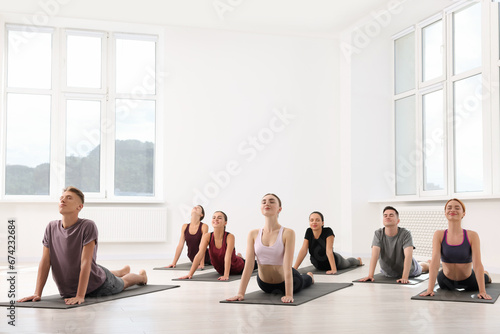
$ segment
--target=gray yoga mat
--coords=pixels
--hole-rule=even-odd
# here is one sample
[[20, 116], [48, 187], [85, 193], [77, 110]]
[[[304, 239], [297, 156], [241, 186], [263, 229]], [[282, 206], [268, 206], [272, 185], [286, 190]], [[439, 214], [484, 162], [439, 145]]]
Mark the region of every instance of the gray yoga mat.
[[358, 283], [373, 283], [390, 284], [411, 285], [415, 285], [420, 283], [428, 279], [429, 278], [429, 274], [422, 274], [416, 277], [410, 277], [409, 279], [409, 283], [404, 284], [400, 283], [397, 283], [398, 278], [391, 277], [387, 277], [383, 274], [381, 273], [377, 273], [379, 274], [374, 275], [374, 281], [370, 281], [362, 282], [359, 280], [363, 278], [361, 278], [357, 280], [352, 281]]
[[[241, 279], [241, 275], [230, 275], [228, 280], [219, 280], [217, 279], [221, 276], [218, 272], [214, 271], [215, 272], [210, 272], [201, 274], [197, 274], [195, 273], [191, 279], [185, 279], [173, 278], [172, 281], [189, 281], [208, 282], [229, 282]], [[251, 277], [257, 274], [257, 270], [253, 270]]]
[[[327, 275], [326, 272], [327, 271], [317, 269], [312, 265], [306, 267], [300, 268], [297, 270], [302, 274], [306, 274], [307, 272], [311, 272], [315, 275]], [[361, 266], [357, 266], [351, 267], [344, 269], [339, 270], [333, 275], [339, 275], [344, 273], [358, 268], [363, 266], [362, 264]]]
[[229, 301], [223, 300], [219, 303], [244, 304], [259, 304], [274, 305], [293, 306], [297, 306], [331, 293], [353, 285], [352, 283], [316, 283], [311, 286], [301, 291], [293, 296], [295, 302], [291, 303], [283, 303], [281, 300], [282, 294], [272, 294], [266, 293], [260, 290], [245, 294], [245, 299], [242, 301]]
[[[63, 298], [59, 295], [43, 296], [41, 300], [36, 302], [31, 302], [15, 303], [15, 307], [38, 308], [61, 309], [65, 309], [90, 305], [103, 302], [145, 294], [179, 287], [179, 285], [149, 285], [139, 286], [135, 285], [115, 295], [99, 297], [86, 297], [84, 303], [79, 305], [66, 305]], [[10, 302], [0, 302], [0, 307], [6, 307], [10, 306]]]
[[[156, 267], [152, 269], [154, 270], [185, 270], [189, 271], [191, 269], [192, 263], [190, 262], [186, 263], [181, 263], [176, 265], [176, 267], [172, 268], [160, 267]], [[211, 265], [205, 265], [204, 268], [200, 270], [206, 270], [213, 269], [213, 266]], [[199, 270], [198, 268], [197, 270]]]
[[420, 293], [410, 298], [413, 300], [438, 301], [463, 302], [481, 303], [494, 304], [498, 298], [500, 294], [500, 283], [491, 283], [486, 285], [486, 291], [492, 298], [491, 300], [479, 299], [477, 296], [478, 291], [469, 291], [447, 290], [440, 289], [437, 284], [434, 289], [435, 295], [431, 297], [430, 296], [422, 297], [418, 295], [426, 290], [421, 291]]

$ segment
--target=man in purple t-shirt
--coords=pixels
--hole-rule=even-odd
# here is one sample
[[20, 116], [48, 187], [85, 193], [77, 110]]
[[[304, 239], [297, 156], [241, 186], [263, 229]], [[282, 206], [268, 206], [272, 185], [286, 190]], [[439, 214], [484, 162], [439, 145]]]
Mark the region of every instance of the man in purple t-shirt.
[[39, 265], [35, 293], [31, 296], [19, 300], [18, 302], [33, 301], [39, 301], [51, 267], [53, 278], [59, 290], [61, 296], [65, 298], [65, 303], [70, 305], [83, 303], [86, 296], [92, 297], [116, 294], [133, 285], [139, 284], [143, 285], [147, 283], [147, 276], [144, 270], [139, 271], [139, 274], [130, 273], [130, 267], [126, 266], [120, 270], [110, 271], [96, 263], [98, 233], [96, 224], [92, 220], [84, 219], [78, 217], [84, 203], [84, 194], [78, 189], [74, 187], [67, 187], [60, 198], [59, 203], [59, 210], [63, 219], [51, 221], [46, 228], [43, 240], [43, 254]]

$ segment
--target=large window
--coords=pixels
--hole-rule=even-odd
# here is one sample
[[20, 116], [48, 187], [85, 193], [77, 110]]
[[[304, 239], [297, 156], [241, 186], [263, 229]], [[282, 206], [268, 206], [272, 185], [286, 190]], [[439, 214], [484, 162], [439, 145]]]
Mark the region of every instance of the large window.
[[[396, 195], [425, 196], [464, 194], [486, 194], [491, 188], [491, 155], [492, 139], [489, 131], [491, 111], [499, 112], [483, 93], [484, 87], [491, 88], [498, 77], [498, 66], [490, 66], [498, 62], [498, 52], [494, 58], [482, 50], [488, 50], [495, 45], [489, 35], [498, 36], [498, 27], [488, 26], [491, 7], [495, 8], [498, 15], [498, 4], [485, 5], [480, 2], [464, 2], [446, 9], [442, 12], [394, 36], [394, 95]], [[491, 20], [497, 26], [499, 21]]]
[[5, 138], [1, 147], [4, 164], [2, 168], [2, 198], [57, 197], [64, 186], [73, 185], [83, 190], [90, 199], [124, 201], [141, 199], [147, 201], [160, 199], [161, 179], [160, 156], [157, 137], [161, 116], [160, 109], [161, 101], [159, 84], [157, 80], [159, 59], [159, 34], [139, 32], [122, 33], [107, 29], [90, 30], [80, 23], [75, 27], [37, 27], [11, 23], [5, 25], [5, 62], [3, 90], [4, 99], [2, 132]]

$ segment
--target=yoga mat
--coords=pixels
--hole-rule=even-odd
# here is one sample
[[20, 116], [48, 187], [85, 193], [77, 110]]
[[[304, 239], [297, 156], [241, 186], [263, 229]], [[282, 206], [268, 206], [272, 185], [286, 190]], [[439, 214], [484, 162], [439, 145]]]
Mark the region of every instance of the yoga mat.
[[[90, 305], [103, 302], [145, 294], [179, 287], [179, 285], [149, 285], [139, 286], [135, 285], [115, 295], [99, 297], [86, 297], [84, 303], [79, 305], [66, 305], [63, 298], [59, 295], [43, 296], [41, 300], [36, 302], [31, 302], [15, 303], [15, 307], [38, 308], [65, 309]], [[10, 302], [0, 302], [0, 306], [6, 307], [10, 306]]]
[[352, 283], [314, 283], [313, 285], [301, 291], [293, 296], [295, 302], [291, 303], [284, 303], [280, 300], [283, 294], [272, 294], [266, 293], [260, 290], [249, 293], [246, 293], [244, 301], [229, 301], [223, 300], [219, 303], [244, 304], [261, 304], [274, 305], [293, 306], [297, 306], [328, 294], [353, 285]]
[[[210, 272], [201, 274], [197, 274], [195, 273], [191, 279], [185, 279], [173, 278], [172, 281], [188, 281], [209, 282], [229, 282], [241, 279], [241, 275], [229, 275], [229, 279], [227, 280], [219, 280], [217, 279], [221, 276], [218, 272], [214, 271], [215, 272]], [[257, 274], [257, 270], [253, 270], [251, 277]]]
[[[189, 271], [191, 268], [192, 264], [190, 261], [189, 263], [185, 263], [177, 264], [175, 268], [157, 267], [153, 268], [153, 270], [185, 270]], [[206, 270], [213, 269], [213, 266], [211, 265], [205, 265], [204, 269], [200, 269], [202, 270]], [[199, 270], [198, 268], [197, 270]]]
[[[312, 265], [306, 267], [300, 268], [297, 270], [302, 274], [306, 274], [307, 272], [311, 272], [315, 275], [327, 275], [326, 272], [327, 271], [317, 269]], [[345, 269], [337, 270], [338, 271], [334, 274], [332, 275], [339, 275], [344, 273], [358, 268], [362, 266], [363, 266], [362, 264], [361, 266], [357, 266], [351, 267]]]
[[420, 293], [410, 298], [413, 300], [440, 301], [461, 302], [484, 303], [490, 304], [494, 304], [498, 298], [500, 294], [500, 283], [491, 283], [486, 285], [486, 291], [492, 298], [491, 300], [479, 299], [477, 296], [478, 291], [469, 291], [447, 290], [440, 289], [438, 285], [434, 287], [435, 295], [431, 297], [430, 296], [422, 297], [418, 295], [426, 290], [421, 291]]
[[414, 277], [410, 277], [409, 279], [409, 283], [404, 284], [402, 283], [397, 283], [398, 278], [392, 277], [387, 277], [383, 274], [381, 273], [377, 273], [379, 274], [374, 275], [374, 281], [370, 281], [362, 282], [359, 280], [363, 278], [361, 278], [357, 280], [352, 281], [358, 283], [376, 283], [389, 284], [410, 285], [415, 285], [420, 283], [428, 279], [429, 278], [429, 274], [428, 273], [419, 275], [420, 276]]

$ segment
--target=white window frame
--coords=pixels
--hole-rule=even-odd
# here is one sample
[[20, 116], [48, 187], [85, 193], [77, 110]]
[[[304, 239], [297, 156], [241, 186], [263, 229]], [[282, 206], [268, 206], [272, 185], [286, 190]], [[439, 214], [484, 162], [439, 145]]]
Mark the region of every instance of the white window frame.
[[[416, 81], [415, 90], [396, 95], [393, 89], [393, 121], [395, 116], [394, 101], [410, 95], [416, 94], [417, 141], [415, 146], [417, 150], [417, 190], [415, 195], [396, 195], [396, 183], [393, 188], [395, 198], [401, 200], [439, 200], [450, 197], [471, 198], [500, 198], [500, 108], [499, 83], [500, 79], [499, 4], [494, 2], [464, 0], [459, 1], [436, 14], [393, 36], [393, 65], [394, 63], [394, 41], [415, 30], [416, 52]], [[482, 117], [483, 127], [483, 191], [477, 192], [455, 192], [454, 138], [453, 117], [453, 86], [456, 81], [473, 76], [481, 73], [483, 82]], [[423, 153], [421, 149], [423, 143], [422, 139], [422, 96], [439, 88], [440, 85], [443, 89], [444, 97], [444, 106], [446, 118], [445, 141], [446, 148], [445, 157], [445, 189], [441, 191], [423, 191]], [[453, 74], [453, 60], [452, 39], [453, 13], [479, 2], [481, 2], [482, 10], [482, 66], [457, 75]], [[423, 74], [422, 67], [422, 29], [441, 19], [443, 23], [443, 42], [446, 53], [444, 57], [443, 76], [425, 82], [422, 81]], [[395, 67], [392, 66], [393, 78], [395, 78]], [[395, 150], [393, 156], [396, 169]]]
[[[114, 125], [114, 101], [110, 93], [114, 87], [109, 87], [115, 83], [106, 78], [113, 78], [114, 67], [112, 62], [114, 55], [112, 33], [129, 34], [156, 36], [156, 60], [155, 129], [154, 196], [114, 196], [114, 134], [106, 136], [101, 128], [101, 148], [100, 175], [101, 191], [97, 193], [86, 192], [86, 202], [125, 203], [162, 203], [164, 199], [164, 153], [163, 127], [164, 121], [164, 93], [165, 65], [164, 46], [165, 42], [164, 28], [156, 26], [116, 22], [59, 18], [51, 17], [48, 28], [54, 28], [53, 42], [60, 46], [53, 49], [52, 90], [59, 90], [52, 94], [51, 133], [51, 146], [49, 195], [5, 195], [5, 188], [4, 181], [0, 182], [0, 202], [52, 202], [58, 199], [61, 191], [65, 184], [65, 131], [56, 130], [66, 127], [66, 100], [89, 98], [102, 101], [102, 111], [101, 120]], [[100, 90], [90, 89], [82, 89], [74, 90], [66, 86], [66, 70], [61, 70], [57, 73], [56, 67], [65, 62], [66, 30], [70, 32], [104, 33], [108, 42], [103, 42], [102, 54], [103, 52], [102, 85]], [[1, 180], [5, 180], [6, 146], [6, 102], [4, 98], [6, 91], [6, 54], [0, 55], [3, 66], [0, 68], [2, 81], [1, 87], [0, 102], [2, 109], [0, 113], [0, 176]], [[6, 24], [27, 26], [23, 15], [7, 14], [0, 17], [0, 43], [6, 44]]]

